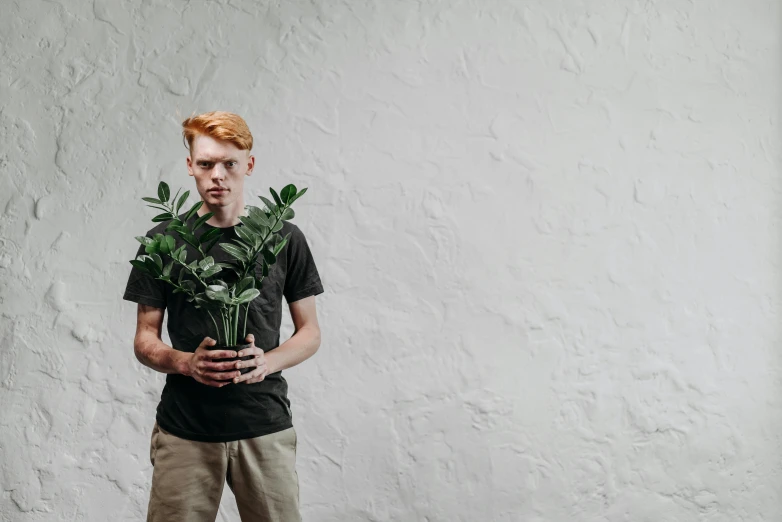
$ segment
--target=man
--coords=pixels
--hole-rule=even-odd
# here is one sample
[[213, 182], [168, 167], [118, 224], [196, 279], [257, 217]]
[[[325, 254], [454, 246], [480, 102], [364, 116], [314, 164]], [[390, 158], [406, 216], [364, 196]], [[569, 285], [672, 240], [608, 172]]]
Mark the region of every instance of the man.
[[[251, 301], [246, 320], [249, 348], [236, 351], [206, 349], [216, 344], [210, 317], [186, 300], [186, 293], [173, 293], [173, 286], [132, 267], [123, 299], [138, 303], [134, 353], [141, 363], [167, 375], [151, 436], [150, 453], [153, 471], [147, 522], [215, 521], [225, 482], [233, 489], [242, 522], [300, 522], [298, 476], [295, 469], [297, 439], [282, 371], [312, 357], [321, 343], [314, 297], [324, 291], [306, 238], [297, 226], [286, 221], [279, 235], [292, 234], [263, 282], [260, 296]], [[187, 168], [204, 203], [189, 223], [209, 212], [215, 213], [198, 232], [221, 228], [223, 243], [239, 237], [235, 230], [244, 212], [244, 178], [253, 171], [252, 136], [244, 120], [236, 114], [217, 111], [189, 118], [183, 122], [183, 136], [189, 149]], [[296, 332], [280, 346], [281, 305], [285, 296]], [[217, 245], [209, 253], [218, 263], [235, 261]], [[165, 310], [169, 310], [168, 331], [172, 346], [167, 345], [160, 339]], [[218, 362], [214, 360], [254, 354], [255, 358], [245, 361]], [[168, 220], [147, 231], [147, 236], [165, 232]], [[186, 244], [189, 262], [200, 257], [195, 249]], [[256, 367], [243, 375], [242, 367]], [[178, 246], [184, 243], [174, 232]], [[145, 252], [142, 244], [137, 255]]]

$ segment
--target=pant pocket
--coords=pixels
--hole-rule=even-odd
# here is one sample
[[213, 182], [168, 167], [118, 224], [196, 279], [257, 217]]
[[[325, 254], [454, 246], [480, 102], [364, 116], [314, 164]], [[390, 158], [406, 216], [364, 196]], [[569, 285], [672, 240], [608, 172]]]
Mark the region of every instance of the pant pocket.
[[155, 462], [155, 455], [157, 448], [157, 441], [160, 431], [160, 430], [156, 420], [152, 430], [150, 442], [150, 461], [153, 467]]

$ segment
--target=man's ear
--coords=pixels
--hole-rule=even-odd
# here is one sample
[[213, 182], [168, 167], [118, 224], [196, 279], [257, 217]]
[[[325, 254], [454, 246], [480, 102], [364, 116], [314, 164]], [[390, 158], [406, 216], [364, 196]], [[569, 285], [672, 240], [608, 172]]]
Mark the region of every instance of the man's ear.
[[252, 173], [254, 166], [254, 161], [255, 159], [253, 155], [249, 155], [248, 160], [249, 166], [248, 164], [248, 169], [246, 175], [248, 176]]

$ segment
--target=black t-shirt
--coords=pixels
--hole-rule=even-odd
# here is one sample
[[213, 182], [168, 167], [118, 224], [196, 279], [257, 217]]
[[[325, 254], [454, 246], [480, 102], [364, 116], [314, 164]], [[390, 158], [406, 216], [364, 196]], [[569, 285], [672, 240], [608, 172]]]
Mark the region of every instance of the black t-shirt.
[[[221, 388], [208, 386], [182, 374], [167, 374], [156, 416], [158, 424], [164, 429], [181, 438], [207, 442], [224, 442], [255, 437], [283, 430], [292, 426], [292, 415], [287, 394], [287, 383], [280, 371], [266, 376], [263, 381], [251, 384], [230, 382]], [[283, 237], [290, 232], [290, 238], [263, 280], [259, 296], [251, 301], [246, 321], [246, 334], [253, 333], [255, 345], [267, 352], [279, 346], [283, 296], [288, 303], [324, 292], [314, 260], [304, 235], [295, 224], [285, 221], [279, 234]], [[123, 299], [168, 310], [167, 328], [173, 348], [193, 353], [206, 335], [218, 341], [214, 324], [205, 310], [195, 308], [183, 292], [173, 293], [174, 287], [132, 266]], [[217, 263], [237, 261], [217, 244], [208, 253]], [[176, 247], [186, 244], [188, 263], [201, 257], [196, 250], [179, 238], [176, 232], [170, 231], [176, 240]], [[233, 238], [239, 238], [234, 229], [239, 225], [221, 228], [223, 234], [218, 243], [228, 243]], [[233, 271], [225, 269], [215, 277], [231, 284], [237, 279]], [[245, 306], [241, 305], [237, 344], [244, 344], [243, 330]], [[153, 238], [156, 233], [164, 233], [169, 221], [164, 221], [148, 231], [146, 235]], [[217, 228], [205, 223], [195, 234], [200, 235], [210, 229]], [[176, 280], [180, 266], [175, 265], [171, 277]], [[145, 245], [139, 245], [137, 256], [145, 253]], [[198, 218], [196, 214], [189, 219], [190, 225]], [[219, 316], [214, 314], [216, 322], [221, 325]], [[257, 276], [261, 275], [261, 267], [257, 266]], [[164, 256], [164, 265], [170, 259]]]

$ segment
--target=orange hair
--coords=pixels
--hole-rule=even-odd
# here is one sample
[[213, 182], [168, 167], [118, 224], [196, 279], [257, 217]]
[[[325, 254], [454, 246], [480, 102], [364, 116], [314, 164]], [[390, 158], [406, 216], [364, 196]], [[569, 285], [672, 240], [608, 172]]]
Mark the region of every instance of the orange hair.
[[186, 142], [186, 147], [192, 152], [193, 139], [198, 135], [205, 135], [220, 140], [232, 142], [238, 149], [251, 151], [253, 143], [253, 137], [244, 119], [233, 113], [222, 111], [213, 111], [187, 118], [182, 122], [183, 132], [183, 141]]

